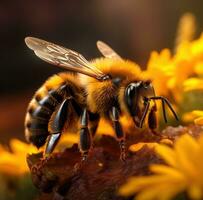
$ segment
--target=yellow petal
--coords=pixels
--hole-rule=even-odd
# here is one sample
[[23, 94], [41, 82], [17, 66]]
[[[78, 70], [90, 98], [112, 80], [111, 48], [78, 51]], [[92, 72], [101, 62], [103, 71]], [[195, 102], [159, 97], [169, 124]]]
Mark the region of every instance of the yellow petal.
[[193, 90], [203, 90], [203, 80], [198, 78], [191, 78], [189, 79], [188, 79], [183, 83], [184, 89], [185, 92]]
[[202, 126], [203, 124], [203, 117], [200, 117], [194, 120], [195, 124], [200, 125]]
[[155, 149], [158, 155], [162, 157], [165, 161], [165, 162], [171, 166], [176, 167], [177, 163], [176, 165], [176, 155], [173, 149], [167, 146], [163, 145], [158, 145]]
[[161, 138], [160, 143], [163, 144], [171, 146], [173, 145], [173, 141], [169, 139], [162, 139]]
[[203, 196], [203, 192], [201, 187], [197, 185], [193, 185], [195, 184], [191, 185], [188, 189], [188, 193], [191, 198], [191, 199], [196, 200], [201, 200]]
[[[159, 188], [155, 187], [151, 187], [153, 188], [147, 188], [144, 190], [143, 190], [139, 193], [138, 194], [135, 199], [138, 200], [148, 200], [146, 199], [150, 200], [148, 199], [153, 200], [158, 200], [158, 199], [160, 192], [160, 188], [158, 187]], [[167, 200], [166, 198], [165, 200]]]
[[26, 155], [28, 153], [36, 153], [38, 151], [37, 148], [36, 148], [33, 146], [29, 144], [23, 142], [17, 139], [12, 139], [10, 142], [10, 146], [14, 154], [16, 153], [17, 154]]
[[203, 63], [201, 60], [200, 62], [196, 64], [195, 68], [195, 72], [200, 75], [203, 75]]
[[160, 165], [156, 164], [157, 165], [153, 164], [155, 165], [151, 165], [150, 168], [151, 171], [156, 174], [163, 174], [171, 176], [174, 179], [180, 179], [181, 181], [185, 181], [184, 174], [180, 173], [182, 172], [174, 168], [164, 165]]
[[119, 188], [118, 193], [123, 196], [129, 196], [134, 194], [135, 193], [135, 189], [134, 184], [135, 184], [138, 179], [139, 181], [139, 176], [138, 178], [134, 178], [132, 177], [128, 179], [127, 182], [128, 183], [126, 183]]
[[193, 177], [197, 177], [198, 175], [198, 173], [195, 166], [195, 163], [198, 162], [196, 157], [199, 150], [199, 147], [197, 141], [191, 136], [187, 134], [185, 134], [178, 139], [175, 144], [175, 150], [177, 159], [178, 167], [181, 171], [182, 170], [184, 171], [182, 172], [189, 176]]
[[60, 140], [58, 145], [56, 146], [57, 150], [61, 151], [65, 149], [66, 148], [68, 148], [72, 147], [73, 144], [77, 144], [79, 140], [79, 136], [78, 134], [70, 133], [69, 132], [64, 134], [63, 133], [61, 140]]
[[203, 153], [203, 132], [202, 135], [198, 138], [198, 142], [200, 150], [199, 149], [198, 155], [198, 159], [197, 157], [198, 162], [197, 164], [197, 168], [200, 174], [199, 179], [200, 179], [199, 181], [203, 187], [203, 161], [202, 157]]
[[177, 34], [176, 39], [176, 47], [177, 47], [184, 42], [189, 41], [193, 40], [194, 34], [196, 31], [196, 23], [195, 16], [193, 14], [189, 13], [185, 13], [180, 19], [179, 21]]
[[139, 142], [141, 143], [134, 144], [129, 147], [129, 150], [133, 152], [139, 151], [139, 150], [145, 146], [149, 148], [153, 148], [158, 144], [156, 143], [145, 143]]
[[193, 121], [195, 117], [195, 115], [191, 112], [186, 112], [188, 113], [184, 113], [181, 118], [182, 120], [183, 121], [187, 123]]
[[182, 120], [186, 122], [191, 121], [193, 121], [195, 118], [199, 117], [203, 117], [203, 111], [201, 110], [194, 110], [191, 112], [185, 113], [182, 118]]
[[192, 112], [196, 117], [201, 116], [203, 116], [203, 111], [201, 110], [193, 110]]
[[139, 193], [138, 194], [136, 197], [136, 200], [170, 200], [175, 196], [180, 193], [184, 190], [184, 185], [182, 185], [179, 183], [175, 183], [175, 185], [172, 181], [171, 183], [165, 183], [156, 185], [149, 187], [146, 188]]

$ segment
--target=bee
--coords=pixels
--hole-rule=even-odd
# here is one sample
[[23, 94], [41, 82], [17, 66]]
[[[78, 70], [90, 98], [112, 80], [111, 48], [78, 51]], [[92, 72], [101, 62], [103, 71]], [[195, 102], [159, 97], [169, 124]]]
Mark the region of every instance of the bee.
[[125, 135], [120, 122], [120, 116], [126, 115], [132, 118], [136, 127], [141, 128], [146, 118], [148, 119], [148, 126], [153, 132], [157, 127], [156, 111], [157, 111], [156, 101], [160, 100], [162, 104], [163, 114], [165, 121], [167, 121], [165, 108], [166, 104], [178, 121], [178, 118], [169, 101], [165, 97], [155, 95], [155, 91], [151, 81], [143, 77], [141, 69], [133, 62], [121, 58], [113, 49], [103, 42], [98, 41], [97, 46], [104, 57], [89, 62], [80, 54], [74, 51], [46, 41], [32, 37], [26, 37], [25, 42], [29, 48], [33, 50], [38, 57], [47, 62], [63, 68], [67, 71], [54, 75], [50, 78], [37, 90], [28, 106], [25, 122], [25, 136], [27, 140], [39, 148], [46, 144], [44, 155], [48, 156], [52, 153], [58, 142], [62, 134], [67, 130], [71, 130], [78, 131], [80, 135], [79, 144], [79, 149], [81, 153], [81, 162], [86, 160], [100, 119], [105, 118], [111, 123], [115, 131], [115, 135], [120, 145], [120, 159], [125, 160], [126, 156]]

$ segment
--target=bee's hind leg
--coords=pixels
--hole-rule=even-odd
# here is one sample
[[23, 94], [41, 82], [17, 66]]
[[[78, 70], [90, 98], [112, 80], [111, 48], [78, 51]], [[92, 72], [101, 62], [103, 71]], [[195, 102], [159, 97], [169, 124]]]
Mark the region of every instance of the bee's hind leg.
[[113, 125], [115, 130], [117, 139], [119, 140], [120, 150], [120, 159], [123, 161], [125, 161], [126, 157], [126, 148], [125, 139], [125, 135], [123, 131], [122, 127], [119, 121], [120, 114], [118, 109], [116, 107], [112, 107], [112, 109], [110, 115], [112, 122], [113, 120]]
[[51, 154], [54, 150], [61, 136], [64, 125], [67, 119], [67, 111], [70, 100], [71, 99], [65, 99], [61, 104], [55, 114], [50, 123], [50, 134], [47, 140], [47, 143], [45, 149], [44, 155], [41, 161], [40, 169], [41, 168], [47, 163], [47, 161], [51, 158]]
[[50, 123], [50, 137], [49, 135], [45, 151], [45, 155], [47, 156], [51, 154], [55, 148], [59, 140], [65, 123], [67, 119], [67, 112], [70, 100], [71, 99], [65, 99], [61, 104], [55, 114]]

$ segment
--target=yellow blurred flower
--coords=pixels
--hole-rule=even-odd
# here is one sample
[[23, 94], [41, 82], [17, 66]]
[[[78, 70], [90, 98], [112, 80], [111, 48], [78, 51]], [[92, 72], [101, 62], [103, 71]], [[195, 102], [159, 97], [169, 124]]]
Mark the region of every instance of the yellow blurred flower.
[[[27, 166], [26, 158], [27, 154], [38, 153], [39, 151], [38, 149], [31, 144], [28, 144], [17, 139], [11, 139], [9, 146], [10, 146], [10, 150], [2, 145], [0, 145], [0, 173], [10, 175], [22, 175], [29, 171], [28, 164]], [[61, 140], [57, 146], [56, 151], [64, 149], [72, 146], [73, 144], [78, 142], [78, 135], [69, 133], [68, 134], [64, 134], [61, 139]], [[43, 150], [43, 147], [42, 149], [39, 150]]]
[[56, 151], [63, 151], [64, 149], [72, 147], [73, 144], [77, 144], [79, 140], [79, 135], [74, 133], [67, 132], [68, 133], [64, 132], [66, 133], [63, 133], [61, 139], [60, 139], [58, 144], [57, 144], [55, 152]]
[[[153, 52], [149, 60], [148, 66], [146, 72], [151, 78], [157, 91], [157, 95], [162, 95], [170, 97], [171, 93], [172, 94], [177, 103], [181, 101], [181, 98], [184, 91], [183, 88], [183, 84], [190, 85], [191, 81], [192, 83], [191, 88], [197, 86], [197, 80], [194, 78], [190, 80], [186, 80], [192, 76], [198, 75], [203, 73], [202, 67], [203, 61], [203, 35], [199, 39], [191, 42], [184, 42], [180, 44], [175, 54], [174, 53], [173, 57], [168, 49], [164, 50], [159, 54], [157, 52]], [[198, 79], [199, 82], [202, 82], [202, 79]]]
[[199, 117], [194, 120], [195, 124], [203, 126], [203, 115], [200, 116], [202, 117]]
[[184, 91], [187, 92], [193, 90], [203, 90], [203, 79], [197, 78], [190, 78], [186, 80], [185, 80], [183, 84], [184, 88]]
[[181, 44], [184, 42], [189, 41], [191, 41], [194, 37], [196, 30], [196, 20], [195, 16], [191, 13], [185, 13], [180, 19], [179, 21], [175, 43], [176, 48]]
[[201, 61], [197, 63], [194, 70], [197, 75], [201, 75], [202, 77], [203, 73], [203, 61]]
[[[129, 150], [133, 152], [137, 152], [138, 151], [144, 147], [149, 147], [147, 148], [154, 149], [158, 144], [158, 142], [140, 142], [135, 144], [134, 144], [129, 147]], [[159, 143], [169, 145], [173, 145], [173, 142], [171, 140], [167, 139], [163, 139], [159, 141]]]
[[203, 199], [203, 162], [202, 158], [203, 152], [203, 134], [198, 140], [194, 139], [191, 135], [185, 134], [178, 139], [175, 144], [173, 148], [160, 144], [156, 145], [155, 149], [158, 155], [163, 158], [166, 164], [161, 164], [151, 165], [150, 169], [153, 173], [153, 175], [138, 177], [132, 177], [128, 180], [126, 184], [122, 186], [119, 190], [119, 195], [127, 196], [137, 194], [135, 198], [137, 200], [144, 200], [148, 199], [153, 200], [168, 200], [173, 198], [178, 194], [186, 191], [188, 195], [191, 199]]
[[[103, 119], [101, 119], [98, 126], [97, 133], [95, 134], [100, 135], [108, 135], [114, 137], [115, 137], [115, 132], [113, 127], [107, 120]], [[128, 133], [131, 134], [132, 130], [136, 130], [135, 129], [134, 123], [130, 117], [126, 116], [121, 116], [120, 121], [120, 122], [122, 126], [123, 130], [125, 130], [125, 133], [128, 134]]]
[[[144, 75], [150, 79], [151, 79], [155, 89], [157, 95], [162, 95], [168, 98], [172, 103], [175, 108], [177, 113], [184, 122], [190, 122], [194, 120], [195, 124], [203, 125], [203, 115], [194, 117], [194, 113], [197, 113], [191, 109], [203, 109], [201, 102], [201, 94], [193, 95], [193, 91], [201, 92], [203, 89], [203, 33], [198, 39], [191, 41], [194, 33], [192, 29], [192, 32], [189, 27], [195, 27], [195, 19], [193, 15], [187, 13], [183, 18], [183, 20], [181, 21], [178, 33], [179, 34], [176, 43], [176, 50], [173, 55], [169, 49], [163, 49], [160, 53], [156, 52], [152, 52], [148, 63], [146, 71], [144, 71]], [[158, 109], [158, 117], [159, 121], [162, 119], [161, 114], [161, 109]], [[187, 106], [188, 101], [187, 100], [193, 103], [189, 106]], [[158, 104], [159, 108], [161, 106]]]
[[0, 146], [0, 173], [3, 173], [11, 175], [21, 175], [27, 172], [28, 172], [28, 167], [26, 161], [26, 157], [27, 153], [32, 153], [37, 152], [37, 149], [31, 145], [25, 143], [17, 139], [13, 139], [10, 141], [10, 145], [11, 151], [2, 146]]
[[[10, 146], [10, 150], [2, 145], [0, 145], [0, 174], [3, 173], [3, 174], [12, 175], [22, 175], [27, 172], [30, 171], [26, 162], [26, 158], [27, 154], [38, 153], [39, 151], [38, 149], [31, 144], [28, 144], [17, 139], [11, 139], [9, 146]], [[59, 151], [63, 151], [64, 149], [72, 147], [73, 144], [77, 144], [79, 140], [79, 135], [76, 133], [72, 133], [68, 132], [63, 134], [56, 148], [55, 152]], [[104, 120], [101, 120], [98, 130], [98, 135], [107, 134], [113, 136], [114, 136], [114, 131], [111, 125]], [[121, 120], [121, 124], [122, 122], [124, 128], [128, 129], [130, 125], [129, 121], [130, 120], [122, 116]], [[43, 147], [39, 150], [44, 151], [44, 147]]]
[[147, 70], [144, 72], [152, 81], [156, 90], [157, 95], [162, 95], [174, 100], [177, 104], [181, 103], [183, 93], [193, 89], [202, 89], [201, 83], [203, 82], [198, 76], [203, 74], [203, 34], [199, 37], [201, 38], [191, 41], [192, 37], [193, 39], [194, 30], [191, 30], [191, 26], [195, 29], [195, 17], [191, 14], [187, 13], [187, 14], [183, 16], [179, 29], [177, 39], [177, 45], [176, 50], [174, 54], [171, 53], [169, 49], [163, 49], [160, 53], [152, 52], [147, 66]]
[[164, 49], [159, 53], [155, 51], [152, 52], [150, 58], [148, 62], [147, 69], [144, 73], [145, 74], [149, 76], [149, 79], [152, 79], [154, 87], [156, 90], [157, 95], [159, 95], [168, 96], [169, 90], [167, 83], [170, 79], [172, 75], [173, 71], [173, 67], [172, 62], [171, 53], [169, 49]]
[[[201, 65], [203, 61], [203, 34], [200, 38], [191, 42], [184, 42], [180, 44], [178, 48], [176, 53], [173, 58], [174, 66], [174, 72], [171, 82], [172, 80], [171, 88], [173, 88], [177, 87], [182, 88], [183, 81], [189, 78], [191, 77], [189, 76], [195, 76], [197, 72], [198, 73], [201, 73], [200, 67], [200, 63]], [[180, 90], [181, 92], [183, 91], [181, 90]]]
[[155, 142], [150, 142], [152, 143], [148, 142], [148, 143], [143, 142], [139, 142], [139, 143], [131, 145], [129, 148], [130, 151], [134, 152], [138, 151], [144, 147], [148, 147], [148, 148], [152, 149], [159, 144]]
[[183, 121], [188, 122], [194, 121], [195, 124], [200, 125], [202, 126], [203, 124], [203, 111], [201, 110], [194, 110], [191, 112], [185, 113], [182, 118]]

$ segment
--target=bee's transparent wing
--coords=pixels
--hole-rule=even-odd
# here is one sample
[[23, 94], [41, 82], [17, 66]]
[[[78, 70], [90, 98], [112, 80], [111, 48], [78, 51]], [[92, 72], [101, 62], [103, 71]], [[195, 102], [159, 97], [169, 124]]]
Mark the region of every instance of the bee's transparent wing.
[[101, 79], [106, 76], [100, 70], [93, 66], [80, 54], [74, 51], [60, 46], [46, 41], [44, 40], [32, 37], [26, 37], [25, 40], [26, 45], [35, 52], [36, 55], [43, 60], [50, 63], [64, 68], [70, 71], [72, 71], [84, 74], [95, 78], [100, 80]]
[[119, 59], [122, 60], [122, 59], [110, 46], [105, 43], [101, 41], [97, 41], [97, 47], [103, 56], [107, 58]]

